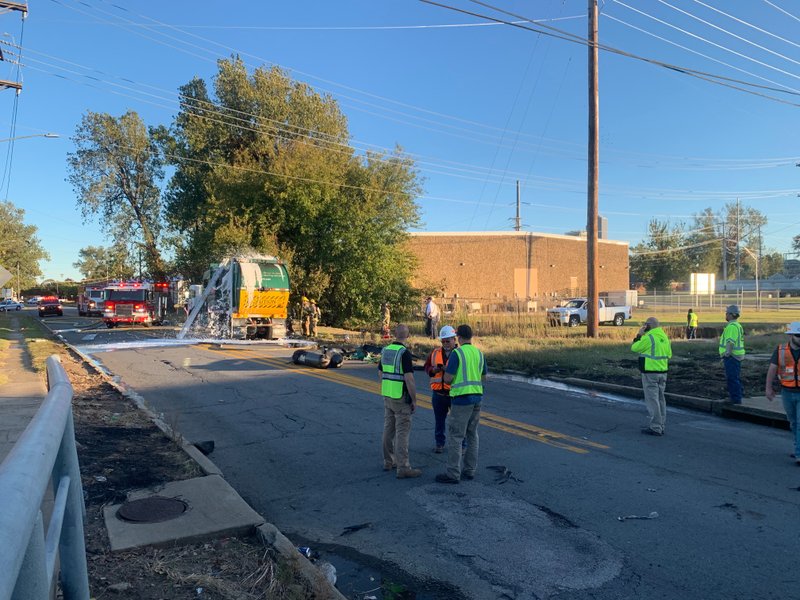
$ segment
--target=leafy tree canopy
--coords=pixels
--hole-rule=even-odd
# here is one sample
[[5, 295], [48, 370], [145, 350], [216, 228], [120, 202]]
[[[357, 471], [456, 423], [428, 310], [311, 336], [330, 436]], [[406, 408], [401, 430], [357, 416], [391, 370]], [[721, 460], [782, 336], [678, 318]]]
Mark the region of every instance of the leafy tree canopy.
[[413, 262], [402, 246], [407, 230], [418, 222], [418, 210], [413, 198], [420, 192], [420, 181], [412, 163], [397, 149], [391, 154], [368, 153], [359, 157], [350, 145], [346, 119], [333, 99], [319, 94], [305, 84], [292, 80], [278, 68], [257, 68], [251, 75], [239, 58], [219, 61], [211, 95], [205, 81], [196, 78], [181, 88], [182, 106], [163, 149], [177, 168], [166, 193], [166, 212], [170, 225], [179, 233], [178, 264], [184, 274], [197, 277], [212, 261], [243, 247], [276, 254], [287, 261], [295, 292], [318, 299], [327, 317], [338, 324], [348, 319], [377, 318], [382, 302], [391, 301], [398, 307], [413, 301], [414, 291], [408, 286]]
[[0, 248], [0, 264], [13, 275], [12, 279], [4, 285], [18, 291], [33, 286], [42, 274], [38, 261], [47, 260], [51, 257], [43, 248], [37, 236], [37, 226], [24, 224], [24, 210], [18, 208], [10, 202], [0, 202], [0, 239], [4, 241]]
[[134, 276], [135, 270], [126, 247], [121, 245], [111, 247], [95, 246], [89, 246], [79, 250], [80, 259], [72, 265], [82, 273], [84, 279], [94, 280], [107, 279], [128, 279]]
[[162, 199], [159, 184], [163, 178], [164, 162], [159, 143], [163, 130], [147, 128], [137, 113], [130, 111], [119, 117], [89, 111], [82, 119], [73, 138], [77, 150], [68, 156], [68, 179], [76, 193], [78, 203], [85, 219], [96, 217], [115, 246], [132, 247], [138, 245], [144, 250], [146, 263], [151, 276], [160, 277], [166, 274], [166, 266], [160, 250], [163, 227]]

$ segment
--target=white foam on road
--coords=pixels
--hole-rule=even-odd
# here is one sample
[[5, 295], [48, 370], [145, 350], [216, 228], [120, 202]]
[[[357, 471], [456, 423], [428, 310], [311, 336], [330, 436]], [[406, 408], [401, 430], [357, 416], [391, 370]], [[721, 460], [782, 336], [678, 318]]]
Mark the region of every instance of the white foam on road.
[[316, 346], [316, 342], [305, 340], [286, 339], [272, 340], [242, 340], [199, 338], [186, 338], [182, 339], [168, 338], [147, 339], [101, 344], [75, 346], [82, 354], [93, 354], [121, 350], [162, 347], [172, 347], [203, 344], [216, 345], [250, 347], [256, 346], [279, 347]]

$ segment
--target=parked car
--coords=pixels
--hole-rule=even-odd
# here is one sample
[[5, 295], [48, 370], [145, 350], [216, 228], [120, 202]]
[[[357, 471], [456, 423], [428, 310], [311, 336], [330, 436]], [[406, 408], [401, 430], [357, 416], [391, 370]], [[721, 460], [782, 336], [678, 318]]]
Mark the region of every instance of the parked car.
[[5, 299], [0, 302], [0, 312], [15, 310], [18, 311], [22, 309], [23, 305], [15, 300], [9, 299]]
[[61, 303], [57, 297], [45, 297], [39, 301], [38, 312], [40, 317], [51, 315], [63, 316], [63, 308]]
[[[588, 300], [584, 298], [572, 298], [562, 307], [551, 308], [547, 312], [547, 318], [550, 326], [565, 325], [576, 327], [587, 322], [587, 310]], [[616, 326], [623, 326], [625, 321], [631, 319], [632, 311], [631, 306], [606, 306], [603, 299], [598, 299], [598, 323], [612, 323]]]
[[34, 297], [29, 298], [26, 302], [27, 305], [32, 306], [37, 306], [42, 297], [37, 296], [34, 296]]

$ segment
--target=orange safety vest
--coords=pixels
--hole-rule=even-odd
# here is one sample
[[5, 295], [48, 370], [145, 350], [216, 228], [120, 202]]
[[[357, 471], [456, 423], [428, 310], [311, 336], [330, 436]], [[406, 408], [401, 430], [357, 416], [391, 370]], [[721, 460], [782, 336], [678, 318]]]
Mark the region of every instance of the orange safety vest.
[[[430, 381], [430, 386], [432, 390], [439, 392], [446, 392], [450, 390], [450, 384], [444, 383], [443, 378], [444, 372], [440, 371], [433, 376]], [[445, 365], [443, 348], [440, 347], [434, 350], [431, 355], [431, 366], [435, 368], [440, 367], [444, 368]]]
[[788, 388], [795, 388], [800, 387], [800, 382], [798, 382], [798, 371], [800, 368], [800, 361], [795, 361], [788, 343], [778, 347], [778, 378], [782, 386]]

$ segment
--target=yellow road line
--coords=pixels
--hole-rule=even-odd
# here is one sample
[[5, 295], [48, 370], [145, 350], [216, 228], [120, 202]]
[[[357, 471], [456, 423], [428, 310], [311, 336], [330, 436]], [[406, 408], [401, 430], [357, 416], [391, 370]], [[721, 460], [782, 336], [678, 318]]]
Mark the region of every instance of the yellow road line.
[[[482, 410], [481, 415], [481, 424], [521, 437], [562, 449], [581, 454], [590, 452], [584, 446], [599, 449], [608, 449], [609, 446], [510, 419]], [[275, 358], [263, 356], [254, 356], [248, 351], [231, 348], [207, 348], [211, 352], [236, 356], [243, 360], [266, 365], [282, 370], [295, 371], [303, 375], [347, 386], [375, 395], [380, 395], [380, 386], [377, 380], [377, 366], [376, 369], [376, 381], [372, 382], [366, 379], [345, 373], [339, 370], [316, 370], [294, 364], [287, 358]], [[431, 396], [417, 392], [418, 406], [427, 409], [432, 409]]]

